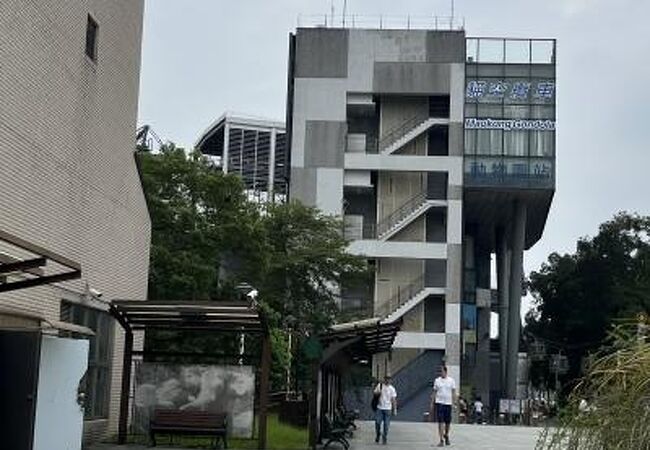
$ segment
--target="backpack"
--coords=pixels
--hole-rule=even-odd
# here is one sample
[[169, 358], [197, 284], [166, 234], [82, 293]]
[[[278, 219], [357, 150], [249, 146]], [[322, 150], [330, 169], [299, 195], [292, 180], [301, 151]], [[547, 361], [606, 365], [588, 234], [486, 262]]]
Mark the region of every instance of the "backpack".
[[379, 385], [379, 392], [377, 392], [373, 391], [373, 396], [371, 402], [371, 407], [373, 412], [376, 412], [378, 408], [379, 398], [380, 400], [381, 392], [383, 387], [381, 383]]

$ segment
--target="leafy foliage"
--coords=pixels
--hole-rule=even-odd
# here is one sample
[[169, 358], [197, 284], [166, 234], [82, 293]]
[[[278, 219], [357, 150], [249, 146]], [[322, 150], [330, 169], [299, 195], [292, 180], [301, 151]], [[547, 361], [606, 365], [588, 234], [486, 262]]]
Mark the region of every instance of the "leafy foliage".
[[[306, 363], [301, 347], [306, 338], [322, 331], [332, 324], [337, 315], [338, 286], [343, 278], [347, 283], [366, 280], [367, 269], [365, 260], [347, 253], [340, 220], [298, 203], [260, 205], [249, 201], [238, 177], [224, 174], [215, 168], [198, 152], [188, 153], [170, 143], [155, 154], [143, 151], [138, 154], [144, 187], [152, 222], [152, 238], [149, 292], [149, 298], [160, 300], [174, 299], [215, 300], [231, 299], [239, 295], [234, 288], [239, 282], [247, 282], [259, 291], [258, 298], [272, 328], [273, 360], [272, 382], [275, 389], [283, 388], [287, 364], [293, 360], [294, 379], [304, 377]], [[168, 350], [214, 354], [215, 347], [228, 354], [237, 353], [238, 339], [231, 337], [218, 337], [202, 334], [165, 331], [147, 334], [146, 346], [150, 350]], [[288, 331], [293, 334], [295, 354], [291, 359], [287, 352]], [[247, 341], [246, 347], [254, 354], [260, 350], [253, 339]]]
[[[569, 372], [561, 379], [568, 389], [581, 374], [584, 363], [590, 352], [596, 351], [606, 337], [608, 328], [618, 319], [632, 317], [635, 313], [650, 310], [650, 218], [621, 212], [611, 220], [601, 225], [597, 237], [580, 239], [575, 254], [552, 254], [538, 272], [531, 273], [529, 287], [536, 300], [536, 307], [526, 317], [526, 333], [550, 344], [549, 351], [554, 353], [561, 349], [569, 358]], [[535, 385], [553, 385], [547, 366], [533, 364], [531, 379]]]
[[568, 398], [568, 404], [561, 413], [558, 426], [544, 431], [537, 444], [538, 449], [600, 450], [605, 449], [650, 449], [650, 343], [647, 338], [647, 325], [619, 325], [614, 328], [611, 334], [610, 344], [603, 349], [585, 376], [577, 385]]

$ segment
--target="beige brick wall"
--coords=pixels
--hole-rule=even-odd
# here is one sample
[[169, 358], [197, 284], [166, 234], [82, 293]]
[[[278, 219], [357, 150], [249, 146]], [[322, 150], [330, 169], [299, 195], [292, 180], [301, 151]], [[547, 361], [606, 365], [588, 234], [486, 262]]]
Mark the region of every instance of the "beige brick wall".
[[[2, 0], [0, 9], [0, 228], [81, 263], [83, 280], [0, 295], [0, 307], [10, 305], [58, 319], [61, 298], [79, 299], [86, 283], [104, 293], [102, 299], [128, 298], [145, 299], [147, 290], [150, 222], [133, 157], [139, 81], [143, 0]], [[116, 325], [109, 420], [86, 426], [97, 434], [115, 432], [121, 371], [121, 330]], [[85, 56], [85, 32], [88, 13], [99, 23], [97, 63]]]

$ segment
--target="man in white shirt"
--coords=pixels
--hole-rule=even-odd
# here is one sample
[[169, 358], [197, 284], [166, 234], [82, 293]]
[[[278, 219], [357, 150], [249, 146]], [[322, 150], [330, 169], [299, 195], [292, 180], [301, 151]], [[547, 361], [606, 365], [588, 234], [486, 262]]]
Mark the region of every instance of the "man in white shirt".
[[[375, 442], [378, 443], [381, 435], [382, 439], [384, 446], [387, 442], [387, 437], [389, 429], [391, 416], [392, 414], [396, 414], [397, 406], [396, 402], [397, 394], [395, 389], [392, 385], [392, 378], [388, 374], [385, 378], [384, 383], [379, 383], [374, 390], [374, 394], [379, 396], [375, 413], [375, 423], [376, 435]], [[381, 425], [383, 421], [383, 433], [381, 433]]]
[[474, 404], [474, 414], [475, 412], [474, 422], [477, 424], [482, 424], [483, 422], [483, 415], [482, 411], [484, 406], [481, 400], [481, 396], [478, 396], [475, 401]]
[[430, 409], [434, 411], [434, 415], [435, 419], [438, 423], [439, 438], [440, 440], [438, 446], [450, 445], [449, 434], [451, 419], [451, 409], [456, 397], [456, 385], [454, 379], [448, 376], [447, 366], [442, 366], [440, 370], [440, 376], [435, 380]]

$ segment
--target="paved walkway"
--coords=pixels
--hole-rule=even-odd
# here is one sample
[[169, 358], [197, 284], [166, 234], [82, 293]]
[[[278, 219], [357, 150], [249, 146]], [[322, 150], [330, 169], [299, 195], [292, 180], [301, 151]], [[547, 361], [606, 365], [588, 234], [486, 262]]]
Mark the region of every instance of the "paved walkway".
[[[531, 427], [499, 426], [485, 425], [462, 425], [452, 424], [450, 435], [451, 445], [445, 448], [451, 449], [476, 450], [534, 450], [537, 437], [542, 429]], [[374, 444], [374, 422], [359, 422], [359, 428], [352, 441], [351, 450], [396, 450], [400, 449], [417, 450], [431, 450], [438, 444], [437, 423], [392, 422], [389, 432], [388, 445]]]

